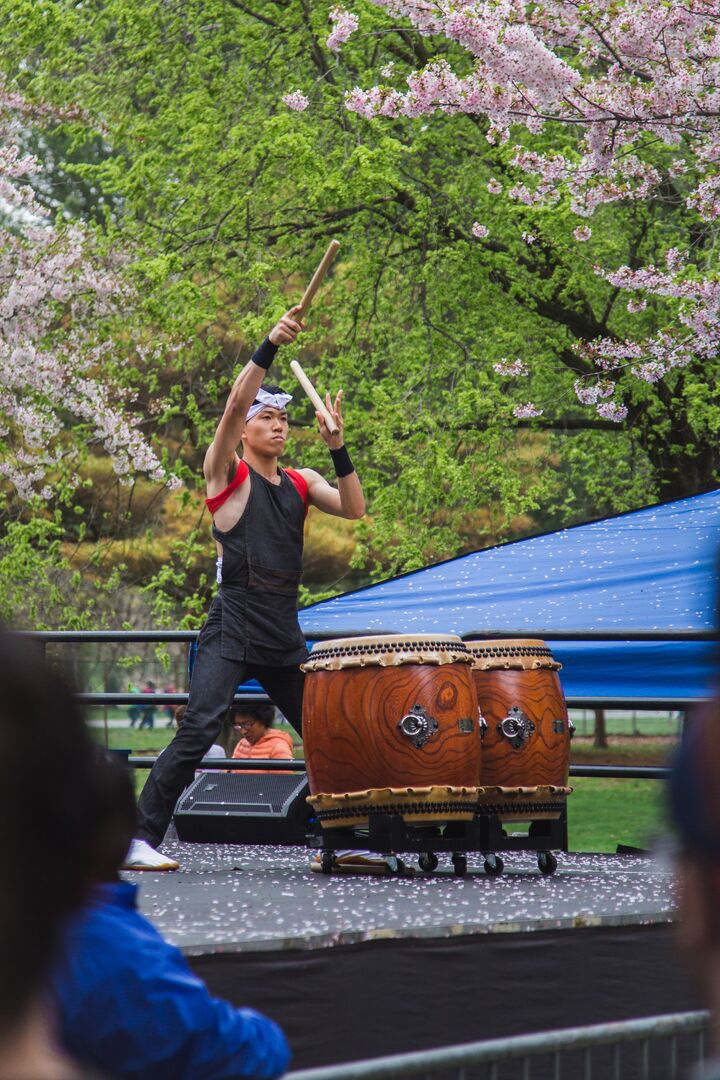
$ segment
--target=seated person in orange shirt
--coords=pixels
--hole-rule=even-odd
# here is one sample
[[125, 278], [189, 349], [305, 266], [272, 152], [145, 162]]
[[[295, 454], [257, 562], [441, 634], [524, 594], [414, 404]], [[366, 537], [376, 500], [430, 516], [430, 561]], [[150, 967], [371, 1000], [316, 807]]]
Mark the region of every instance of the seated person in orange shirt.
[[235, 759], [293, 759], [293, 741], [290, 735], [283, 731], [273, 730], [273, 725], [275, 714], [274, 706], [268, 703], [244, 704], [232, 707], [233, 730], [240, 733], [240, 738], [231, 756]]

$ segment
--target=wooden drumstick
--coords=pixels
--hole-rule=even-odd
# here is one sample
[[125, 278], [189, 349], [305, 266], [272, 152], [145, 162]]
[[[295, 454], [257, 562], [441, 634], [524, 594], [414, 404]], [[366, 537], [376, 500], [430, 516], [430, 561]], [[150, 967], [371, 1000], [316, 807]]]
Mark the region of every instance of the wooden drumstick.
[[340, 245], [337, 240], [332, 240], [329, 245], [309, 284], [306, 289], [299, 306], [300, 310], [296, 313], [295, 318], [302, 320], [305, 316], [310, 305], [324, 277], [338, 250]]
[[318, 412], [320, 412], [331, 434], [337, 433], [339, 429], [334, 419], [301, 366], [295, 359], [290, 362], [291, 370], [305, 391]]

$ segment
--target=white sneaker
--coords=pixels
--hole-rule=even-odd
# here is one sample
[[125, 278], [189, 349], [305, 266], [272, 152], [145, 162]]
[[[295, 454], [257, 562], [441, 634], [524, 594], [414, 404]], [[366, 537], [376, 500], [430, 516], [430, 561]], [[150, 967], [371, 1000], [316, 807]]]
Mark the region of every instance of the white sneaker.
[[145, 841], [140, 839], [133, 839], [122, 869], [141, 871], [167, 871], [180, 869], [178, 862], [162, 854]]

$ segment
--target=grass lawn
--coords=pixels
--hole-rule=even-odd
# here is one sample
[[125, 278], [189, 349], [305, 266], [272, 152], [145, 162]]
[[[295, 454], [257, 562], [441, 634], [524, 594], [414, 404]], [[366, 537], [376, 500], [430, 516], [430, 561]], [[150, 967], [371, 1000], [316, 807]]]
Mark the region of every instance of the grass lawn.
[[[571, 851], [592, 852], [615, 852], [617, 844], [645, 848], [652, 837], [667, 830], [664, 812], [664, 785], [660, 780], [602, 779], [574, 777], [570, 782], [574, 790], [568, 801], [569, 843]], [[621, 764], [665, 764], [669, 753], [669, 742], [641, 737], [612, 740], [609, 750], [594, 750], [588, 741], [586, 745], [575, 739], [573, 750], [573, 761]], [[167, 745], [174, 731], [165, 727], [165, 718], [153, 729], [110, 728], [108, 732], [108, 746], [129, 749], [136, 755], [155, 756]], [[140, 793], [148, 774], [148, 770], [136, 769], [136, 793]], [[101, 728], [92, 728], [94, 736], [104, 745], [106, 732]], [[302, 746], [296, 745], [296, 756], [302, 756]]]
[[664, 783], [654, 780], [576, 778], [570, 780], [574, 790], [568, 801], [569, 847], [571, 851], [592, 852], [615, 852], [618, 843], [643, 849], [653, 837], [667, 830], [664, 809]]

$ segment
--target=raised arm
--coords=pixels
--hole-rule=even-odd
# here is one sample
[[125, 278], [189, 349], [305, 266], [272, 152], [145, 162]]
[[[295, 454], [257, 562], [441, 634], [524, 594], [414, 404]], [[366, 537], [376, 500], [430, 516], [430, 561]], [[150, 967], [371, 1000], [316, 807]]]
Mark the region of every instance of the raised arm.
[[341, 412], [342, 390], [337, 394], [334, 407], [331, 402], [330, 395], [326, 395], [326, 406], [333, 416], [338, 427], [338, 433], [331, 434], [321, 414], [316, 412], [321, 436], [329, 448], [337, 476], [337, 489], [328, 483], [319, 473], [310, 469], [301, 470], [308, 484], [308, 495], [310, 503], [326, 513], [349, 519], [359, 519], [365, 514], [366, 506], [361, 484], [344, 444], [344, 422]]
[[235, 380], [213, 439], [205, 455], [203, 469], [209, 495], [217, 494], [225, 487], [236, 471], [238, 458], [237, 449], [240, 443], [247, 412], [253, 402], [280, 345], [293, 342], [300, 331], [304, 328], [304, 323], [295, 319], [300, 307], [292, 307], [277, 323]]

